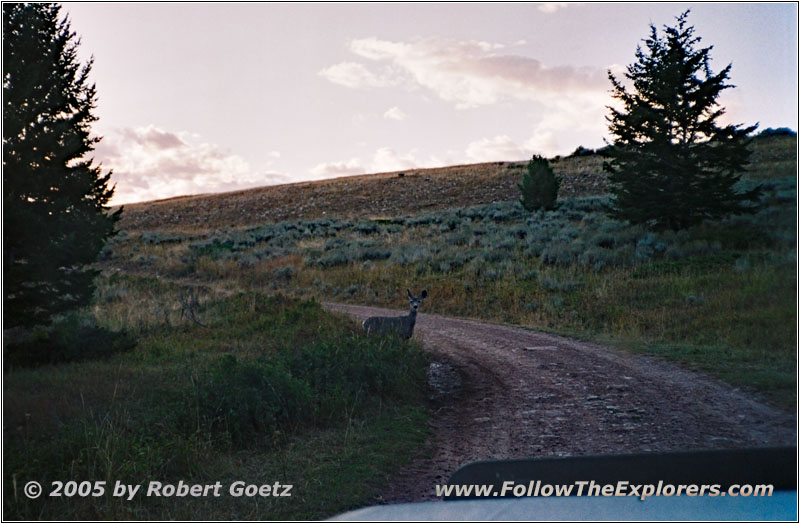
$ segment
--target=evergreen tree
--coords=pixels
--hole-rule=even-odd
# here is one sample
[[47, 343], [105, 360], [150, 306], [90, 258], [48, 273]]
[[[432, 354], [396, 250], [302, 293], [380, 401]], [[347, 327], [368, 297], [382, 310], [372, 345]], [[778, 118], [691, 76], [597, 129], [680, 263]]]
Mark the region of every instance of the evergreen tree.
[[609, 78], [613, 86], [613, 97], [622, 104], [619, 110], [610, 107], [609, 129], [615, 140], [605, 153], [608, 158], [605, 164], [614, 197], [609, 214], [617, 218], [648, 225], [656, 229], [683, 229], [706, 220], [752, 211], [760, 195], [760, 188], [738, 193], [735, 186], [749, 158], [748, 136], [757, 126], [744, 128], [740, 125], [719, 126], [718, 122], [725, 110], [716, 102], [722, 90], [735, 87], [727, 83], [731, 64], [715, 75], [710, 68], [710, 47], [696, 48], [701, 39], [694, 36], [694, 28], [687, 25], [688, 11], [678, 17], [676, 27], [665, 27], [663, 36], [651, 25], [651, 35], [644, 41], [647, 49], [637, 48], [636, 62], [628, 66], [625, 76], [633, 86], [630, 92], [609, 70]]
[[560, 183], [560, 178], [555, 175], [547, 160], [540, 156], [534, 155], [527, 165], [527, 172], [523, 177], [522, 183], [517, 185], [521, 194], [520, 203], [527, 211], [531, 211], [539, 209], [555, 210]]
[[60, 6], [53, 4], [21, 4], [3, 3], [3, 166], [4, 328], [48, 323], [52, 316], [87, 304], [91, 298], [96, 271], [87, 269], [112, 234], [121, 211], [111, 214], [106, 206], [114, 191], [108, 185], [111, 172], [103, 174], [88, 156], [100, 139], [90, 135], [96, 100], [96, 87], [88, 82], [92, 62], [81, 65], [77, 58], [78, 41], [67, 18], [60, 18]]

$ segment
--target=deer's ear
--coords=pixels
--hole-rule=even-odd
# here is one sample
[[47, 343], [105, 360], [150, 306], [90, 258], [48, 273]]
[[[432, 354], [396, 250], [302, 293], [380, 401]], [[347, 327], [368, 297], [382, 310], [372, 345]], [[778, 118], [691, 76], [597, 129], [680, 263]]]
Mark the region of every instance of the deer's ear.
[[407, 289], [407, 292], [409, 299], [413, 299], [413, 295], [411, 293], [409, 289]]
[[420, 295], [420, 298], [425, 299], [427, 296], [427, 291], [424, 289], [423, 289]]

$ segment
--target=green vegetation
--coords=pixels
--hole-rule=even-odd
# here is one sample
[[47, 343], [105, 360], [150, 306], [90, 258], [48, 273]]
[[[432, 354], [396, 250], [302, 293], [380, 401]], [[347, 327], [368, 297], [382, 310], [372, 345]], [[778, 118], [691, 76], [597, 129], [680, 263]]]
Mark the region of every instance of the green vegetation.
[[[13, 370], [5, 375], [4, 418], [4, 519], [317, 519], [366, 504], [383, 478], [405, 461], [426, 437], [424, 411], [426, 359], [418, 346], [393, 338], [364, 337], [356, 324], [324, 311], [318, 303], [249, 292], [223, 294], [204, 287], [184, 287], [154, 279], [116, 274], [100, 281], [93, 311], [84, 313], [108, 329], [126, 328], [139, 342], [134, 349], [96, 361]], [[149, 498], [141, 494], [129, 502], [108, 494], [117, 479], [132, 485], [150, 482], [204, 484], [222, 481], [221, 498]], [[88, 497], [27, 499], [20, 491], [28, 480], [37, 480], [47, 488], [53, 480], [106, 481], [107, 495], [98, 498]], [[294, 484], [291, 498], [230, 497], [226, 488], [235, 480], [253, 484]]]
[[754, 163], [738, 187], [744, 191], [761, 184], [764, 193], [758, 213], [706, 222], [682, 231], [655, 232], [606, 217], [607, 195], [561, 199], [557, 210], [526, 212], [517, 201], [457, 208], [372, 220], [327, 218], [291, 221], [202, 232], [148, 232], [120, 237], [106, 250], [104, 265], [136, 273], [159, 274], [172, 279], [202, 282], [225, 289], [265, 289], [297, 296], [399, 308], [406, 287], [424, 285], [430, 290], [430, 312], [478, 318], [606, 341], [624, 347], [657, 353], [765, 393], [784, 406], [793, 406], [795, 377], [796, 188], [794, 155], [796, 138], [781, 136], [753, 141]]
[[[794, 407], [796, 376], [796, 191], [795, 136], [771, 136], [753, 141], [753, 160], [741, 189], [763, 185], [762, 205], [755, 214], [700, 224], [682, 231], [654, 232], [606, 217], [607, 195], [560, 199], [558, 209], [527, 212], [515, 201], [376, 218], [317, 218], [212, 230], [122, 232], [102, 251], [102, 271], [90, 310], [66, 318], [40, 338], [77, 348], [82, 326], [127, 334], [136, 347], [99, 340], [91, 361], [6, 370], [4, 387], [5, 517], [73, 519], [317, 519], [364, 504], [425, 439], [424, 381], [425, 359], [414, 343], [361, 337], [357, 325], [322, 311], [315, 299], [401, 307], [406, 287], [426, 287], [431, 297], [427, 312], [479, 318], [608, 342], [635, 351], [658, 355], [764, 393], [783, 406]], [[59, 479], [178, 483], [284, 482], [296, 485], [291, 499], [186, 499], [26, 499], [20, 490], [31, 478], [46, 483]], [[594, 158], [561, 159], [562, 169]]]
[[527, 165], [527, 172], [523, 177], [522, 183], [518, 186], [521, 194], [520, 203], [527, 211], [532, 211], [540, 209], [549, 210], [555, 209], [558, 196], [558, 192], [560, 184], [560, 180], [554, 173], [547, 160], [540, 156], [534, 155]]
[[31, 333], [16, 340], [7, 340], [4, 349], [4, 365], [6, 369], [17, 367], [34, 366], [89, 360], [106, 357], [112, 354], [129, 350], [136, 345], [136, 340], [125, 331], [115, 332], [97, 325], [95, 320], [74, 310], [47, 327], [38, 327]]

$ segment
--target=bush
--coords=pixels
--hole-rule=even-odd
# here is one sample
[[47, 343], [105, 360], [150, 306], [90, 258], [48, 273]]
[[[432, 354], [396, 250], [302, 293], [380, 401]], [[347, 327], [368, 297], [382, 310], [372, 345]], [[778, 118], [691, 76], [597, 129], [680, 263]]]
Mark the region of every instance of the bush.
[[528, 171], [523, 177], [522, 183], [518, 185], [521, 193], [520, 203], [528, 211], [543, 209], [551, 210], [555, 208], [561, 180], [554, 173], [547, 160], [540, 156], [534, 155], [528, 164]]
[[616, 265], [618, 261], [618, 254], [613, 250], [597, 246], [591, 246], [581, 253], [578, 258], [578, 263], [585, 267], [590, 267], [597, 271], [599, 271], [606, 267], [610, 267]]
[[399, 246], [394, 249], [390, 258], [389, 259], [390, 262], [398, 265], [407, 266], [431, 259], [431, 252], [425, 247], [410, 245], [406, 246]]
[[283, 267], [277, 268], [273, 270], [273, 277], [277, 280], [283, 281], [287, 281], [291, 280], [294, 275], [295, 271], [293, 266], [285, 266]]
[[373, 337], [361, 337], [341, 340], [316, 342], [287, 357], [287, 368], [291, 370], [292, 375], [303, 379], [310, 387], [314, 401], [308, 408], [314, 413], [317, 424], [326, 424], [335, 419], [343, 417], [355, 408], [360, 411], [372, 401], [400, 400], [415, 397], [424, 391], [425, 377], [424, 354], [415, 347], [396, 337], [377, 338]]
[[574, 261], [575, 257], [573, 252], [567, 244], [551, 244], [544, 249], [541, 254], [541, 259], [543, 263], [551, 265], [568, 266]]
[[[311, 301], [302, 302], [279, 295], [269, 297], [244, 295], [223, 301], [224, 315], [241, 328], [261, 330], [268, 340], [243, 353], [223, 355], [212, 360], [193, 373], [193, 386], [178, 409], [177, 423], [184, 430], [211, 434], [222, 443], [238, 449], [272, 445], [275, 430], [285, 434], [310, 428], [331, 427], [345, 421], [366, 416], [388, 405], [398, 405], [407, 400], [418, 401], [425, 391], [426, 356], [418, 346], [396, 337], [379, 338], [366, 336], [354, 325], [324, 311], [318, 303]], [[368, 287], [353, 285], [353, 291], [368, 292]]]
[[[183, 413], [184, 425], [191, 428], [196, 417], [202, 426], [214, 433], [224, 435], [238, 448], [270, 443], [275, 431], [285, 432], [304, 427], [324, 427], [348, 417], [359, 416], [377, 404], [416, 398], [425, 390], [425, 355], [415, 347], [396, 337], [380, 338], [346, 336], [335, 340], [322, 340], [273, 355], [268, 362], [263, 356], [257, 360], [241, 360], [230, 354], [223, 356], [211, 363], [205, 374], [198, 381], [193, 408]], [[286, 310], [291, 315], [290, 323], [305, 322], [305, 318], [316, 306], [311, 311], [299, 312], [294, 309]]]
[[210, 376], [199, 388], [197, 405], [201, 417], [211, 430], [226, 433], [234, 444], [243, 445], [259, 437], [270, 437], [274, 431], [290, 422], [298, 424], [311, 415], [307, 408], [311, 402], [311, 393], [308, 384], [296, 379], [285, 369], [273, 363], [249, 362], [240, 362], [232, 355], [225, 355], [212, 364]]
[[4, 365], [7, 369], [14, 366], [31, 367], [104, 358], [120, 352], [127, 351], [136, 346], [136, 339], [125, 331], [115, 332], [96, 325], [93, 319], [82, 318], [78, 313], [71, 313], [54, 324], [51, 328], [35, 332], [23, 340], [6, 343]]
[[386, 247], [363, 247], [356, 252], [353, 258], [357, 261], [365, 261], [384, 260], [390, 258], [392, 252], [390, 248]]
[[345, 265], [351, 262], [351, 259], [348, 252], [344, 250], [334, 250], [316, 259], [307, 259], [307, 263], [312, 263], [324, 268], [328, 268]]

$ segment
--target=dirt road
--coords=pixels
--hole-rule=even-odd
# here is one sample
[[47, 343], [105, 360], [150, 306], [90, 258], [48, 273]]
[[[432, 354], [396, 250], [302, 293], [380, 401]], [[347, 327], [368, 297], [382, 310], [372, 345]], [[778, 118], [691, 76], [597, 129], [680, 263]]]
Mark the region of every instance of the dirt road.
[[[381, 499], [386, 502], [404, 502], [434, 499], [433, 485], [443, 483], [459, 466], [475, 460], [495, 458], [520, 458], [677, 450], [795, 445], [796, 423], [794, 415], [761, 403], [742, 391], [702, 375], [683, 370], [655, 358], [627, 354], [609, 347], [526, 330], [420, 313], [414, 335], [431, 352], [434, 361], [429, 372], [435, 414], [431, 422], [433, 436], [425, 453], [431, 457], [419, 457], [391, 481]], [[399, 315], [403, 312], [375, 308], [336, 304], [324, 304], [328, 308], [361, 319], [374, 315]]]

